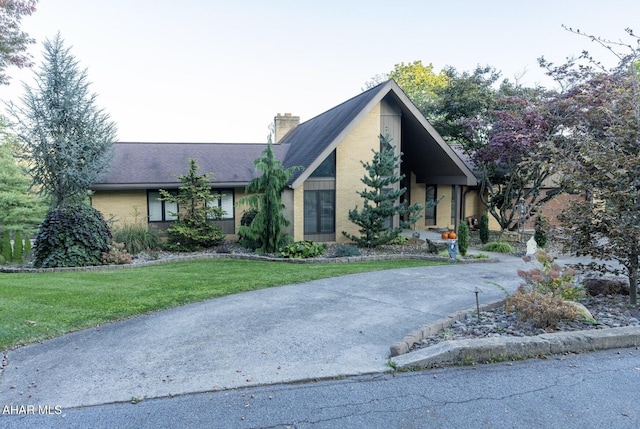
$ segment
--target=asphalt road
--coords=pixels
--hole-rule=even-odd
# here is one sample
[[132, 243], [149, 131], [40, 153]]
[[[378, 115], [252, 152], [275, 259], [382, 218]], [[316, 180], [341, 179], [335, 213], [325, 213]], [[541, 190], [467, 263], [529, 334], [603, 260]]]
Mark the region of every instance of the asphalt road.
[[551, 356], [544, 359], [499, 363], [469, 367], [456, 367], [414, 372], [358, 376], [337, 380], [264, 386], [141, 401], [57, 410], [53, 409], [49, 415], [0, 415], [0, 427], [7, 428], [315, 428], [537, 428], [589, 429], [594, 428], [640, 428], [640, 410], [637, 405], [640, 394], [640, 349], [618, 349], [579, 355]]

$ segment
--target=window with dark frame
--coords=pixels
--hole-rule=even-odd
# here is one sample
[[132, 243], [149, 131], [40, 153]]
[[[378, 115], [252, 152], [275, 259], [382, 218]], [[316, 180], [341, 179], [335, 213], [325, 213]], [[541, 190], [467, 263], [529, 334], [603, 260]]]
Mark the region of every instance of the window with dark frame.
[[437, 185], [426, 185], [425, 212], [425, 225], [437, 225], [437, 218], [436, 205], [429, 207], [428, 204], [436, 201], [437, 189]]
[[[178, 204], [174, 202], [170, 202], [161, 200], [161, 195], [159, 190], [149, 190], [147, 196], [148, 218], [149, 222], [171, 222], [177, 220]], [[177, 195], [177, 190], [168, 191], [173, 195]]]
[[[174, 202], [170, 202], [161, 200], [161, 195], [159, 190], [150, 190], [147, 192], [148, 222], [172, 222], [177, 220], [178, 204]], [[212, 193], [215, 198], [208, 204], [214, 204], [223, 209], [224, 213], [221, 219], [234, 219], [234, 196], [233, 189], [212, 189]], [[177, 195], [177, 190], [167, 191], [173, 195]]]
[[335, 190], [309, 190], [304, 192], [304, 234], [314, 234], [335, 233]]
[[224, 213], [221, 219], [234, 219], [234, 196], [233, 189], [212, 189], [212, 193], [215, 199], [209, 202], [209, 207], [214, 206], [221, 207]]

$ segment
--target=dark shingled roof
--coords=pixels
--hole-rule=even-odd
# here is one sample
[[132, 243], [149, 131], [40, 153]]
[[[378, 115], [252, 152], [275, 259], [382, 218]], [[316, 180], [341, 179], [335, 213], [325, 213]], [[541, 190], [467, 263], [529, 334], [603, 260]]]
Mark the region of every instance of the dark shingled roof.
[[[331, 149], [338, 145], [357, 122], [369, 113], [369, 109], [385, 97], [402, 106], [403, 152], [412, 154], [406, 161], [408, 166], [420, 180], [442, 183], [475, 184], [475, 179], [464, 163], [459, 160], [455, 153], [442, 139], [415, 107], [393, 80], [388, 80], [291, 129], [273, 148], [275, 156], [286, 167], [301, 166], [305, 170], [297, 170], [290, 181], [289, 186], [298, 186], [318, 165]], [[212, 181], [219, 187], [246, 186], [258, 173], [253, 164], [265, 148], [266, 144], [222, 143], [115, 143], [115, 158], [107, 175], [93, 189], [100, 190], [115, 189], [166, 188], [177, 187], [179, 182], [175, 176], [185, 174], [188, 168], [190, 158], [196, 159], [202, 173], [213, 173]]]
[[[221, 186], [244, 186], [259, 174], [252, 162], [259, 157], [262, 151], [266, 148], [266, 144], [209, 143], [114, 143], [115, 156], [108, 173], [98, 184], [94, 185], [93, 189], [120, 189], [151, 188], [163, 186], [170, 187], [179, 183], [175, 176], [187, 173], [190, 158], [196, 159], [201, 173], [213, 173], [212, 180]], [[288, 146], [273, 145], [275, 155], [279, 160], [285, 157]]]
[[[352, 98], [333, 108], [295, 127], [280, 140], [279, 144], [290, 147], [283, 162], [285, 167], [300, 166], [307, 167], [316, 160], [325, 149], [332, 144], [339, 135], [356, 117], [373, 98], [382, 90], [385, 85], [381, 84]], [[297, 171], [290, 181], [292, 182], [303, 172]]]

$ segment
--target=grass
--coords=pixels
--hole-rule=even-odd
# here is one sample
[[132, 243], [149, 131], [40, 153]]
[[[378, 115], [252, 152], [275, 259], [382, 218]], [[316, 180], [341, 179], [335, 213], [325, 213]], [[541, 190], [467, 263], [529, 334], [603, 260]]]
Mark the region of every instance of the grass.
[[511, 253], [515, 252], [515, 248], [510, 244], [506, 242], [498, 241], [490, 242], [485, 244], [482, 248], [483, 251], [495, 252], [502, 253]]
[[110, 322], [203, 300], [275, 286], [305, 282], [317, 279], [378, 270], [434, 265], [440, 264], [432, 261], [402, 260], [316, 264], [295, 264], [227, 259], [203, 259], [113, 270], [46, 273], [0, 274], [0, 350], [52, 338], [70, 332]]

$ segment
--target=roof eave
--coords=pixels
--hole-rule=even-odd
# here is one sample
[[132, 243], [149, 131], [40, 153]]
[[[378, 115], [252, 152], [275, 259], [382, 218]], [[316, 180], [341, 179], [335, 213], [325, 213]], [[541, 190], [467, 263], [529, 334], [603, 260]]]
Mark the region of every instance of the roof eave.
[[[115, 184], [111, 183], [107, 184], [95, 184], [90, 190], [97, 191], [133, 190], [160, 189], [175, 189], [181, 186], [182, 182], [166, 182], [162, 183], [129, 183]], [[231, 188], [246, 187], [250, 182], [214, 182], [210, 184], [212, 188]]]

